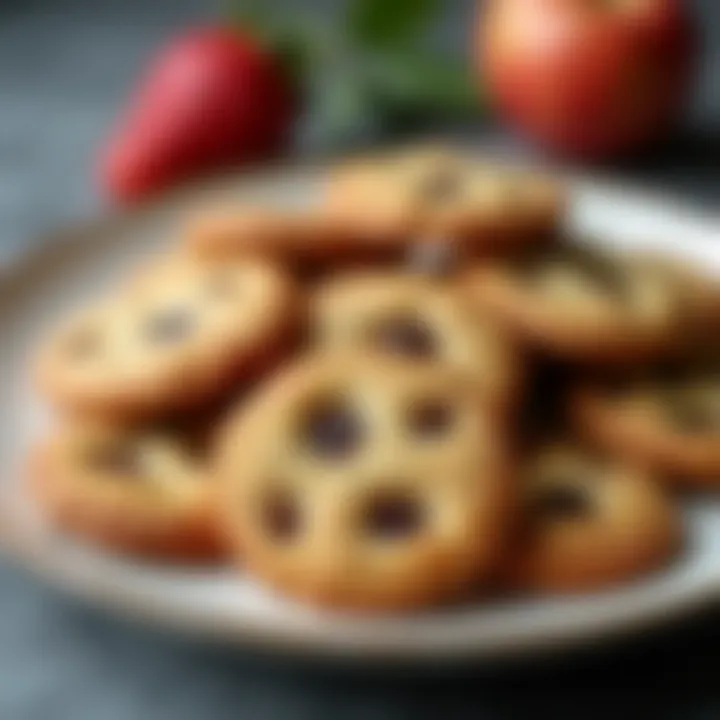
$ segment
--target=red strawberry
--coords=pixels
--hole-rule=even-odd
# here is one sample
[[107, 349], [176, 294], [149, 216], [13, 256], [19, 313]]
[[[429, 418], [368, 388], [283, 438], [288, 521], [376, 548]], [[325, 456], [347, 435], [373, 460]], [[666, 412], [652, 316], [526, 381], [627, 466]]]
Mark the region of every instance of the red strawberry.
[[172, 41], [159, 55], [137, 93], [127, 115], [110, 141], [101, 159], [100, 171], [103, 184], [115, 199], [125, 202], [136, 201], [202, 171], [263, 158], [277, 152], [287, 138], [295, 110], [292, 90], [275, 57], [260, 47], [251, 37], [229, 28], [211, 27], [192, 31]]

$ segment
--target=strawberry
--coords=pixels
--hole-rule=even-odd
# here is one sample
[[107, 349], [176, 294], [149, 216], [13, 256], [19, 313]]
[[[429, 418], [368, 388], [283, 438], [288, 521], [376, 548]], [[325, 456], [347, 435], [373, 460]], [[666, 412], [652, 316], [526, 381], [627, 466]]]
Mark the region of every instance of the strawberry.
[[265, 158], [280, 150], [288, 136], [296, 109], [291, 84], [280, 68], [278, 59], [247, 34], [230, 28], [207, 27], [192, 30], [170, 42], [159, 54], [132, 100], [129, 111], [111, 137], [100, 160], [100, 179], [110, 196], [123, 203], [133, 203], [203, 171]]

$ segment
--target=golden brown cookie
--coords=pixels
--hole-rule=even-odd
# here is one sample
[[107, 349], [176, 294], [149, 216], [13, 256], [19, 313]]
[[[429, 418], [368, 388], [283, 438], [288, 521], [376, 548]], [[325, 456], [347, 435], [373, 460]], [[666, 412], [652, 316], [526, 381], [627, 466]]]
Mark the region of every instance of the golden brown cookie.
[[185, 244], [190, 253], [201, 257], [224, 258], [251, 256], [274, 259], [304, 273], [312, 269], [347, 264], [356, 261], [389, 258], [398, 251], [383, 242], [373, 243], [371, 238], [363, 239], [350, 226], [316, 210], [292, 210], [254, 205], [226, 205], [218, 207], [210, 207], [191, 218], [185, 232]]
[[658, 473], [673, 485], [681, 487], [720, 488], [720, 364], [667, 368], [662, 371], [649, 371], [646, 375], [625, 380], [596, 381], [577, 388], [572, 399], [572, 410], [575, 424], [588, 439], [610, 452], [623, 456]]
[[335, 355], [305, 358], [261, 390], [249, 407], [241, 407], [222, 435], [217, 468], [222, 489], [224, 526], [243, 563], [258, 577], [285, 594], [320, 604], [347, 608], [400, 611], [457, 599], [493, 570], [501, 556], [512, 508], [513, 490], [503, 438], [462, 378], [434, 367], [382, 360]]
[[439, 282], [427, 277], [386, 272], [368, 272], [341, 276], [322, 285], [316, 290], [310, 304], [310, 327], [322, 348], [397, 356], [413, 361], [437, 363], [462, 372], [493, 406], [504, 410], [515, 406], [520, 396], [523, 370], [519, 357], [506, 336], [494, 323], [483, 317], [452, 283]]
[[664, 275], [669, 283], [673, 284], [683, 300], [685, 309], [682, 325], [683, 344], [691, 353], [695, 353], [697, 347], [707, 345], [708, 333], [715, 333], [720, 327], [720, 282], [698, 268], [677, 258], [666, 257], [653, 254], [643, 258], [643, 262]]
[[296, 330], [301, 301], [286, 275], [277, 267], [255, 260], [216, 261], [170, 258], [142, 272], [122, 291], [74, 319], [51, 338], [41, 350], [37, 371], [40, 388], [52, 403], [70, 412], [112, 418], [162, 417], [181, 409], [213, 402], [238, 383], [246, 382], [267, 369], [287, 349]]
[[124, 429], [88, 424], [73, 424], [62, 427], [35, 448], [30, 458], [29, 481], [34, 497], [48, 518], [60, 528], [110, 550], [147, 558], [199, 561], [217, 560], [224, 555], [223, 544], [217, 528], [217, 498], [212, 479], [208, 477], [206, 455], [202, 442], [198, 444], [195, 438], [172, 429]]
[[466, 273], [462, 281], [467, 292], [479, 308], [494, 318], [519, 340], [553, 357], [585, 363], [635, 363], [670, 352], [678, 342], [684, 309], [682, 293], [656, 270], [628, 257], [604, 255], [598, 251], [568, 244], [536, 253], [517, 260], [496, 261], [477, 266]]
[[677, 511], [655, 478], [622, 462], [598, 457], [571, 445], [561, 443], [544, 445], [531, 456], [521, 480], [524, 496], [523, 529], [507, 573], [513, 588], [538, 592], [574, 592], [598, 590], [657, 569], [669, 561], [681, 543], [681, 528]]
[[422, 239], [458, 245], [471, 254], [503, 253], [550, 240], [561, 223], [565, 206], [565, 192], [560, 182], [550, 177], [480, 161], [439, 148], [418, 148], [364, 159], [338, 166], [330, 177], [325, 204], [326, 213], [348, 226], [358, 229], [364, 237], [386, 238], [386, 242], [412, 244]]

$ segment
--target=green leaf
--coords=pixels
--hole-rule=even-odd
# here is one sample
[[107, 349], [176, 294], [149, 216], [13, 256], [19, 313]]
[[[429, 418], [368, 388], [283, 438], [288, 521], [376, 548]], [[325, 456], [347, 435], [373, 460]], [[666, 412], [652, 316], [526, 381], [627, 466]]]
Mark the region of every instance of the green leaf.
[[319, 18], [305, 18], [279, 13], [270, 0], [235, 0], [229, 4], [231, 21], [253, 34], [281, 59], [302, 92], [304, 112], [300, 122], [298, 137], [304, 147], [322, 150], [366, 143], [390, 132], [438, 120], [445, 122], [468, 118], [479, 111], [478, 88], [468, 63], [459, 58], [439, 54], [426, 49], [426, 31], [442, 4], [439, 0], [351, 0], [344, 28], [331, 27]]
[[306, 149], [325, 150], [358, 145], [377, 137], [382, 132], [383, 120], [375, 111], [376, 107], [371, 88], [362, 68], [354, 62], [355, 57], [338, 55], [334, 62], [316, 72], [312, 77], [309, 89], [310, 110], [301, 129], [301, 143]]
[[417, 38], [426, 31], [442, 5], [441, 0], [351, 0], [347, 13], [348, 34], [362, 46], [391, 46]]
[[257, 0], [225, 0], [222, 4], [223, 9], [222, 16], [230, 23], [239, 27], [247, 29], [262, 36], [264, 35], [266, 29], [272, 25], [271, 14], [268, 9], [267, 5]]
[[277, 55], [286, 71], [294, 81], [297, 87], [305, 87], [314, 73], [327, 61], [327, 52], [322, 37], [311, 28], [300, 25], [294, 26], [279, 25], [268, 29], [263, 40], [266, 46]]
[[377, 101], [390, 116], [416, 116], [420, 119], [429, 117], [456, 120], [478, 114], [482, 108], [478, 84], [468, 64], [459, 58], [428, 52], [418, 48], [412, 48], [374, 54], [369, 60], [372, 83]]

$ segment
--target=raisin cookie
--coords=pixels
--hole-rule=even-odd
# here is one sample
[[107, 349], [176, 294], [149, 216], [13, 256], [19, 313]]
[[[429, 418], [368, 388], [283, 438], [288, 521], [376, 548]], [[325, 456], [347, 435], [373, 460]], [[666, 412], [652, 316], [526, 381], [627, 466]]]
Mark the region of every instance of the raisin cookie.
[[586, 363], [628, 363], [644, 361], [659, 354], [668, 354], [678, 341], [684, 308], [681, 292], [661, 273], [630, 257], [605, 255], [595, 250], [566, 244], [515, 260], [489, 262], [468, 270], [462, 281], [466, 291], [480, 309], [496, 319], [520, 340], [552, 357]]
[[509, 482], [506, 452], [492, 419], [466, 390], [466, 381], [432, 366], [335, 356], [307, 357], [280, 375], [232, 419], [222, 434], [217, 462], [226, 532], [245, 565], [261, 579], [285, 594], [323, 605], [351, 608], [399, 611], [456, 599], [495, 569], [503, 548], [512, 506], [513, 484]]
[[207, 475], [204, 443], [200, 438], [168, 428], [127, 429], [87, 423], [73, 423], [58, 430], [35, 449], [30, 458], [29, 485], [38, 504], [51, 521], [62, 529], [110, 550], [147, 558], [195, 561], [212, 561], [224, 556], [223, 545], [217, 526], [217, 498], [211, 480]]
[[659, 473], [674, 485], [693, 487], [720, 487], [720, 363], [682, 367], [669, 367], [644, 377], [621, 381], [616, 379], [588, 383], [574, 391], [571, 405], [575, 423], [588, 439], [611, 452], [622, 455]]
[[565, 206], [564, 190], [559, 182], [549, 177], [480, 162], [439, 148], [423, 148], [355, 161], [336, 168], [329, 180], [325, 205], [326, 213], [357, 229], [362, 237], [384, 239], [387, 243], [412, 244], [420, 239], [459, 245], [472, 254], [500, 253], [550, 239], [561, 222]]
[[41, 351], [37, 370], [40, 388], [53, 404], [71, 412], [113, 419], [160, 417], [185, 408], [213, 402], [234, 385], [253, 378], [287, 350], [295, 331], [300, 303], [291, 282], [277, 267], [255, 260], [211, 261], [169, 258], [144, 271], [125, 288], [104, 303], [77, 318], [58, 332]]
[[494, 323], [483, 317], [451, 283], [441, 283], [425, 277], [403, 274], [376, 272], [342, 276], [319, 287], [310, 303], [310, 327], [322, 348], [386, 354], [418, 361], [439, 363], [463, 372], [493, 405], [504, 409], [515, 406], [520, 395], [522, 373], [520, 359], [504, 333]]
[[620, 462], [613, 462], [567, 444], [546, 444], [533, 454], [521, 478], [524, 496], [524, 527], [507, 572], [512, 587], [539, 592], [576, 592], [600, 589], [657, 569], [670, 560], [681, 543], [681, 524], [674, 505], [653, 478]]

